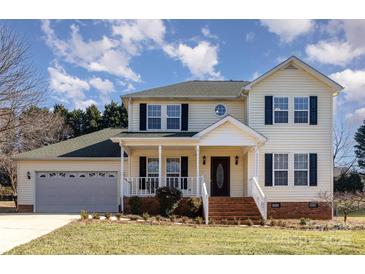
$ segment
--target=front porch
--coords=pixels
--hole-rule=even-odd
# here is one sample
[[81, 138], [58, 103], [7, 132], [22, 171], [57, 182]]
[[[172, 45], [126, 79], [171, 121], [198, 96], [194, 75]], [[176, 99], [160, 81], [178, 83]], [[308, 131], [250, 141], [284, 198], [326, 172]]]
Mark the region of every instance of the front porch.
[[115, 142], [119, 142], [122, 156], [126, 151], [128, 155], [128, 162], [121, 161], [121, 206], [123, 211], [123, 197], [137, 196], [144, 197], [150, 197], [155, 195], [157, 188], [164, 186], [169, 186], [179, 189], [185, 197], [202, 197], [205, 217], [207, 223], [209, 215], [209, 197], [253, 197], [260, 210], [262, 216], [266, 219], [266, 203], [265, 196], [256, 179], [259, 174], [259, 150], [266, 140], [265, 138], [232, 117], [226, 117], [219, 122], [198, 133], [185, 132], [183, 136], [179, 133], [128, 133], [112, 139]]

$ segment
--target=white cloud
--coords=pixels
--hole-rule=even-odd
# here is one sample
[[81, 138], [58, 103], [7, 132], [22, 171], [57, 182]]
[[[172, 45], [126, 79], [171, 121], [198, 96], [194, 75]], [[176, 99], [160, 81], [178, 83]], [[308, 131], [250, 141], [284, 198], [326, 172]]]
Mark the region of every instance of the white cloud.
[[313, 29], [315, 25], [313, 21], [308, 19], [280, 19], [282, 20], [274, 19], [264, 19], [266, 20], [261, 20], [261, 24], [266, 27], [267, 27], [270, 32], [274, 33], [279, 36], [282, 42], [292, 42], [296, 38], [309, 32]]
[[360, 124], [364, 121], [365, 117], [365, 107], [361, 108], [360, 108], [351, 113], [349, 113], [346, 115], [346, 119], [352, 124], [353, 124], [357, 125]]
[[341, 66], [345, 66], [347, 64], [352, 60], [357, 57], [358, 57], [365, 53], [364, 49], [355, 49], [347, 42], [341, 42], [335, 41], [333, 42], [321, 41], [316, 44], [311, 44], [306, 47], [306, 52], [311, 60], [319, 61], [321, 63], [328, 64], [332, 64]]
[[206, 41], [201, 41], [195, 47], [191, 47], [181, 42], [178, 46], [166, 45], [164, 48], [165, 52], [171, 57], [180, 60], [183, 65], [188, 68], [193, 76], [199, 79], [222, 79], [221, 73], [215, 69], [218, 63], [218, 46], [212, 45]]
[[48, 20], [44, 20], [42, 23], [42, 29], [45, 35], [46, 43], [54, 52], [57, 56], [72, 64], [82, 67], [90, 71], [106, 72], [113, 75], [125, 78], [127, 80], [136, 82], [140, 80], [140, 76], [131, 69], [130, 65], [130, 61], [133, 55], [123, 47], [119, 40], [111, 37], [104, 36], [99, 40], [93, 40], [85, 41], [81, 35], [77, 26], [73, 25], [71, 27], [71, 36], [68, 40], [64, 41], [57, 37]]
[[251, 82], [252, 81], [256, 79], [261, 75], [256, 71], [257, 72], [254, 72], [251, 78]]
[[204, 36], [208, 38], [214, 39], [218, 39], [218, 36], [211, 33], [211, 32], [208, 26], [206, 26], [202, 28], [201, 31], [203, 35]]
[[109, 79], [104, 80], [98, 77], [95, 77], [89, 80], [89, 84], [100, 92], [99, 96], [103, 104], [108, 104], [111, 100], [110, 96], [113, 91], [114, 93], [114, 86], [112, 82], [108, 80]]
[[[74, 25], [70, 26], [70, 33], [69, 38], [61, 39], [57, 36], [55, 31], [51, 26], [50, 21], [44, 20], [42, 23], [42, 28], [47, 45], [52, 49], [59, 62], [66, 62], [86, 69], [93, 72], [104, 72], [114, 76], [118, 76], [120, 81], [125, 82], [128, 91], [135, 89], [132, 83], [141, 81], [141, 76], [131, 68], [131, 62], [134, 57], [141, 55], [144, 50], [149, 49], [158, 49], [163, 51], [171, 58], [180, 61], [183, 66], [187, 67], [193, 76], [202, 79], [221, 79], [222, 77], [216, 67], [218, 64], [218, 46], [206, 41], [198, 41], [196, 46], [192, 47], [183, 42], [175, 44], [165, 41], [166, 27], [162, 20], [118, 20], [106, 21], [105, 24], [111, 28], [111, 34], [102, 36], [100, 39], [92, 40], [85, 39], [81, 34], [78, 26]], [[210, 31], [208, 27], [203, 27], [202, 32], [203, 36], [210, 38], [217, 38]]]
[[166, 31], [165, 25], [162, 20], [127, 20], [129, 21], [120, 20], [115, 23], [112, 27], [113, 34], [116, 36], [120, 36], [123, 47], [125, 49], [132, 55], [138, 55], [144, 43], [145, 44], [152, 46], [155, 44], [161, 46], [164, 42], [164, 38]]
[[255, 32], [250, 32], [246, 34], [246, 42], [250, 42], [254, 41], [256, 35]]
[[317, 61], [321, 63], [345, 66], [355, 59], [365, 54], [365, 20], [331, 20], [327, 25], [323, 26], [323, 30], [332, 36], [336, 35], [339, 36], [343, 31], [344, 35], [344, 38], [335, 40], [322, 40], [315, 44], [311, 44], [306, 47], [306, 52], [310, 60]]
[[82, 80], [77, 77], [69, 75], [62, 67], [57, 65], [54, 67], [49, 67], [48, 71], [50, 79], [50, 88], [58, 95], [72, 101], [76, 108], [84, 108], [91, 104], [97, 104], [94, 100], [86, 98], [85, 91], [88, 91], [90, 89], [90, 85], [85, 81]]
[[360, 102], [365, 100], [365, 70], [358, 70], [344, 69], [346, 70], [329, 75], [329, 77], [341, 84], [345, 89], [345, 100], [351, 102]]
[[93, 77], [95, 78], [90, 79], [89, 84], [90, 82], [90, 85], [102, 92], [107, 93], [111, 92], [114, 90], [114, 86], [112, 82], [108, 80], [109, 79], [104, 80], [98, 77]]

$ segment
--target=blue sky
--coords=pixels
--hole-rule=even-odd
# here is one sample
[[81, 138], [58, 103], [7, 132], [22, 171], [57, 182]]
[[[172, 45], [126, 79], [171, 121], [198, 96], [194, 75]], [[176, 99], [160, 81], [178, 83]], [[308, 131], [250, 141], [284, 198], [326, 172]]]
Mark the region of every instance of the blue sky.
[[45, 105], [50, 108], [56, 103], [63, 103], [69, 108], [84, 108], [93, 102], [102, 109], [104, 104], [114, 100], [118, 101], [121, 94], [193, 79], [240, 80], [251, 80], [268, 70], [291, 55], [297, 56], [346, 87], [346, 92], [336, 99], [336, 117], [356, 126], [365, 118], [365, 38], [365, 20], [111, 20], [52, 20], [48, 21], [32, 20], [3, 20], [0, 22], [14, 29], [30, 46], [31, 57], [36, 68], [50, 84], [50, 89]]

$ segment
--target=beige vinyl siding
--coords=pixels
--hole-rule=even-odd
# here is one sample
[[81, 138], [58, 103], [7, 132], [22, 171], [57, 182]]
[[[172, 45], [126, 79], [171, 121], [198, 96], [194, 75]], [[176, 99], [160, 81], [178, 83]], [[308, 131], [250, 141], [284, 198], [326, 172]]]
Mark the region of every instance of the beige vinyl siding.
[[[17, 162], [17, 171], [18, 193], [18, 203], [25, 205], [30, 205], [34, 204], [35, 198], [35, 172], [40, 171], [118, 171], [118, 183], [120, 176], [120, 160], [55, 160], [39, 161], [21, 160]], [[31, 174], [31, 179], [28, 181], [27, 174], [28, 170]], [[126, 177], [128, 174], [127, 170], [124, 172]], [[127, 163], [125, 159], [125, 167]], [[118, 186], [119, 189], [119, 183]]]
[[[230, 195], [234, 197], [239, 197], [244, 195], [242, 194], [247, 194], [247, 181], [244, 177], [245, 168], [246, 164], [246, 160], [243, 156], [243, 147], [200, 147], [200, 176], [204, 176], [208, 191], [210, 194], [210, 185], [211, 171], [210, 167], [211, 161], [211, 157], [218, 156], [225, 156], [230, 157]], [[162, 176], [165, 177], [166, 167], [166, 159], [170, 157], [175, 157], [188, 156], [188, 174], [190, 178], [196, 176], [196, 153], [195, 148], [174, 149], [163, 147], [162, 150]], [[130, 173], [132, 177], [139, 177], [139, 157], [153, 157], [158, 158], [158, 149], [156, 145], [156, 149], [133, 149], [131, 153]], [[239, 156], [239, 161], [238, 165], [235, 165], [235, 155]], [[203, 156], [206, 156], [206, 164], [203, 166]]]
[[[325, 191], [332, 193], [332, 115], [333, 101], [331, 93], [328, 87], [323, 83], [302, 70], [287, 69], [277, 71], [266, 79], [254, 86], [250, 92], [249, 109], [250, 107], [249, 124], [251, 127], [267, 137], [268, 141], [260, 151], [260, 167], [259, 182], [268, 196], [269, 201], [306, 201], [318, 199], [319, 193]], [[289, 186], [264, 187], [264, 152], [269, 153], [289, 153]], [[318, 157], [318, 187], [312, 187], [294, 186], [293, 177], [294, 153], [317, 153]], [[266, 95], [289, 97], [289, 124], [284, 124], [264, 125], [264, 98]], [[318, 96], [318, 125], [294, 124], [294, 96]], [[249, 167], [252, 176], [254, 171], [254, 167]], [[249, 157], [255, 157], [252, 152]]]
[[[182, 104], [184, 103], [189, 104], [189, 124], [188, 131], [199, 131], [207, 127], [223, 118], [219, 117], [215, 114], [215, 106], [220, 103], [226, 105], [227, 113], [244, 123], [245, 121], [245, 112], [244, 103], [243, 99], [237, 99], [239, 100], [223, 101], [214, 100], [210, 101], [166, 101], [160, 101], [138, 100], [134, 100], [131, 105], [132, 118], [132, 122], [129, 131], [139, 131], [139, 103], [154, 104], [159, 104], [163, 105], [172, 104]], [[162, 107], [162, 130], [166, 130], [166, 108]]]
[[205, 135], [202, 136], [199, 143], [200, 145], [215, 146], [222, 146], [226, 145], [235, 146], [256, 146], [256, 140], [248, 134], [229, 122], [226, 122]]

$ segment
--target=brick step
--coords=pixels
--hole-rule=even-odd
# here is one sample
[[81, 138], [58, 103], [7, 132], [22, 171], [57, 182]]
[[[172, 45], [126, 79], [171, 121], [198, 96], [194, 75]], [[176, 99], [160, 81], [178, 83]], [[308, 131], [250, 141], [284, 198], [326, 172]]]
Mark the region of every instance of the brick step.
[[222, 220], [232, 221], [239, 220], [241, 221], [241, 223], [247, 222], [248, 218], [256, 224], [258, 224], [261, 220], [261, 218], [257, 217], [247, 216], [249, 217], [241, 216], [228, 216], [230, 217], [224, 216], [213, 216], [215, 217], [210, 217], [209, 220], [214, 220], [216, 222], [222, 222]]
[[221, 215], [228, 214], [235, 215], [233, 214], [240, 215], [259, 215], [261, 214], [257, 211], [239, 211], [233, 210], [235, 211], [209, 211], [209, 215]]
[[219, 213], [221, 214], [209, 214], [209, 218], [236, 218], [245, 219], [249, 218], [254, 219], [261, 219], [261, 216], [256, 214], [225, 214]]
[[257, 207], [210, 207], [209, 205], [209, 210], [224, 211], [235, 210], [246, 211], [257, 210]]
[[240, 201], [245, 202], [254, 201], [252, 197], [231, 197], [227, 198], [227, 197], [222, 198], [214, 197], [210, 197], [209, 200], [209, 202], [231, 202], [229, 201], [236, 202]]

